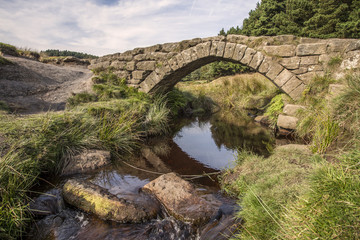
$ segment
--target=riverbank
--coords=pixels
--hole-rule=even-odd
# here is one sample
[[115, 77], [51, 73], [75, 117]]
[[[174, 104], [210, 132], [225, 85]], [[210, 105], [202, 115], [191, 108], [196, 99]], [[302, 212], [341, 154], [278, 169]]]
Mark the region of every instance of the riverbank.
[[[360, 185], [359, 168], [360, 155], [359, 148], [360, 79], [359, 75], [353, 74], [344, 79], [336, 80], [327, 76], [314, 78], [305, 91], [301, 100], [295, 103], [307, 107], [297, 113], [299, 119], [295, 134], [309, 145], [305, 146], [276, 147], [269, 158], [261, 157], [245, 151], [238, 152], [237, 165], [225, 172], [222, 178], [223, 189], [229, 194], [237, 198], [242, 209], [238, 213], [238, 217], [244, 221], [239, 226], [240, 234], [233, 239], [355, 239], [359, 238], [360, 217], [358, 213], [360, 209], [359, 189]], [[329, 95], [329, 86], [332, 82], [346, 86], [337, 96]], [[227, 104], [227, 95], [223, 93], [221, 97], [216, 97], [218, 104], [228, 105], [231, 109], [241, 104]], [[195, 91], [202, 94], [212, 93], [207, 89], [214, 89], [210, 84], [197, 87]], [[267, 112], [275, 125], [277, 119], [277, 115], [282, 112], [283, 104], [279, 104], [279, 111]], [[181, 89], [192, 91], [190, 86], [180, 86]], [[281, 103], [289, 100], [282, 97], [277, 97]], [[262, 107], [269, 108], [272, 104]]]

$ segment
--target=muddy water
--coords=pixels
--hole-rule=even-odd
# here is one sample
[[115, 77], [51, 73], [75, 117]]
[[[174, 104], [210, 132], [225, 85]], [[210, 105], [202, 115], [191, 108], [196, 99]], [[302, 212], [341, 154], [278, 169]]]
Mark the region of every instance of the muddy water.
[[[216, 175], [210, 175], [231, 166], [234, 162], [237, 150], [246, 149], [264, 155], [268, 154], [266, 149], [273, 141], [271, 134], [268, 130], [256, 124], [245, 115], [227, 115], [226, 119], [223, 114], [219, 113], [207, 118], [182, 119], [177, 125], [173, 126], [174, 130], [170, 136], [150, 139], [147, 144], [142, 147], [141, 154], [125, 163], [119, 161], [114, 164], [91, 173], [72, 177], [86, 179], [93, 183], [109, 190], [112, 194], [129, 199], [139, 200], [141, 196], [138, 191], [146, 184], [164, 173], [176, 172], [196, 184], [199, 190], [212, 194], [223, 203], [217, 215], [213, 217], [209, 223], [199, 228], [195, 228], [189, 224], [176, 220], [163, 210], [156, 219], [140, 224], [122, 224], [110, 221], [104, 221], [91, 214], [85, 213], [61, 202], [60, 191], [51, 193], [60, 197], [48, 200], [47, 205], [51, 207], [53, 214], [39, 220], [29, 239], [91, 239], [95, 240], [112, 239], [212, 239], [226, 239], [226, 236], [231, 236], [236, 229], [237, 222], [234, 218], [234, 214], [237, 210], [237, 205], [233, 200], [221, 194]], [[63, 179], [58, 185], [59, 189], [67, 179]], [[212, 176], [199, 177], [205, 173]]]

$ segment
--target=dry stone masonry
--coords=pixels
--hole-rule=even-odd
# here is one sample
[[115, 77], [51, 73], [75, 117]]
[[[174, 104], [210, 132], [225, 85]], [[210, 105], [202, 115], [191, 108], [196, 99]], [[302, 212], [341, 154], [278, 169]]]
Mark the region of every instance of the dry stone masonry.
[[[118, 76], [126, 79], [128, 85], [138, 88], [144, 92], [150, 93], [169, 90], [179, 81], [188, 74], [200, 67], [212, 62], [222, 60], [236, 62], [251, 67], [265, 76], [284, 92], [294, 99], [298, 99], [310, 80], [317, 75], [321, 76], [335, 68], [339, 77], [348, 70], [360, 68], [360, 39], [323, 39], [303, 38], [287, 35], [268, 37], [250, 37], [239, 35], [228, 35], [227, 37], [221, 36], [188, 40], [175, 43], [166, 43], [144, 48], [139, 48], [121, 53], [109, 55], [91, 61], [90, 69], [101, 68], [113, 68]], [[334, 66], [334, 58], [339, 60], [338, 66]]]

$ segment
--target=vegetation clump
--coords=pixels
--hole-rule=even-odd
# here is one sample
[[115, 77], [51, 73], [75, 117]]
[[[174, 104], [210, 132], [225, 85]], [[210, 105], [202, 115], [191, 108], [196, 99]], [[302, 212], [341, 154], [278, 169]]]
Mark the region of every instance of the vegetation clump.
[[43, 56], [52, 57], [61, 57], [72, 56], [81, 59], [94, 59], [99, 57], [94, 55], [78, 52], [65, 50], [61, 50], [49, 49], [48, 50], [42, 51], [39, 53]]

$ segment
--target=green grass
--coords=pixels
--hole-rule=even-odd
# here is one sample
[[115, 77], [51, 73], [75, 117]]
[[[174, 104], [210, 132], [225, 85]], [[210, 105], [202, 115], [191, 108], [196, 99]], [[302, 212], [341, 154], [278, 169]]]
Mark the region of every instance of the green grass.
[[360, 166], [359, 168], [360, 153], [358, 149], [345, 154], [339, 158], [337, 163], [333, 164], [323, 161], [322, 166], [311, 175], [310, 182], [310, 190], [295, 202], [288, 207], [281, 222], [283, 229], [279, 234], [279, 239], [360, 239]]
[[275, 149], [274, 154], [268, 158], [257, 156], [248, 152], [239, 152], [237, 158], [237, 166], [233, 169], [227, 171], [223, 177], [222, 184], [225, 191], [239, 199], [239, 204], [243, 210], [238, 212], [237, 217], [243, 220], [243, 224], [239, 226], [240, 234], [235, 237], [235, 239], [274, 239], [281, 226], [280, 224], [282, 212], [289, 203], [296, 200], [298, 196], [306, 190], [307, 182], [306, 176], [313, 167], [313, 158], [302, 151], [293, 148], [289, 149]]

